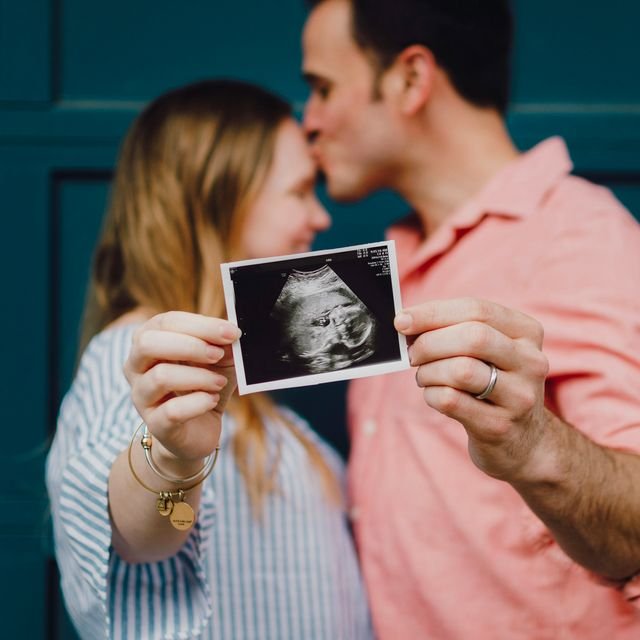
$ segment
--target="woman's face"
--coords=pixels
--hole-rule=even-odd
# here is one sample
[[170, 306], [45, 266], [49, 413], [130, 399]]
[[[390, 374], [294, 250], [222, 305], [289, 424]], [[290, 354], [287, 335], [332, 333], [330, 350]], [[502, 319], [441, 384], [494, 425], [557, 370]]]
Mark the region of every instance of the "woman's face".
[[277, 133], [272, 164], [264, 183], [247, 213], [241, 239], [241, 253], [244, 258], [260, 258], [308, 251], [317, 232], [327, 229], [331, 222], [329, 215], [317, 199], [314, 189], [316, 169], [300, 126], [292, 119], [288, 119], [280, 125]]

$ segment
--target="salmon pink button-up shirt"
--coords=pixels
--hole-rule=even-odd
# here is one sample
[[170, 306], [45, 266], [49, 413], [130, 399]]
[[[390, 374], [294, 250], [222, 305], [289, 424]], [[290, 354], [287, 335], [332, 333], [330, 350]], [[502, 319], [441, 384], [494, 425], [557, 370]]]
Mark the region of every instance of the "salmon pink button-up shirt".
[[[381, 640], [623, 640], [640, 638], [640, 613], [632, 601], [640, 594], [636, 579], [622, 588], [605, 585], [569, 559], [511, 486], [482, 474], [469, 459], [466, 434], [461, 425], [426, 406], [412, 370], [353, 382], [349, 394], [349, 419], [352, 438], [349, 484], [354, 528], [369, 590], [376, 632]], [[389, 235], [397, 244], [403, 304], [408, 307], [426, 300], [465, 296], [489, 299], [520, 310], [540, 320], [545, 328], [544, 350], [551, 364], [546, 394], [549, 408], [598, 443], [640, 452], [640, 227], [606, 189], [569, 175], [572, 166], [562, 139], [546, 140], [502, 170], [476, 197], [455, 213], [425, 241], [416, 227], [396, 226]]]

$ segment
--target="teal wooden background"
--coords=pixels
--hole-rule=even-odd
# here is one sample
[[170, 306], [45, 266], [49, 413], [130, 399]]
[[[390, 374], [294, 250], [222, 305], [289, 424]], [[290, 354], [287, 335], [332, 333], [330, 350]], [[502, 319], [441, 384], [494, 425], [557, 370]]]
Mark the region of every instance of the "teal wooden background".
[[[113, 0], [107, 4], [77, 0], [0, 0], [0, 186], [3, 234], [0, 261], [4, 292], [0, 327], [5, 365], [1, 373], [4, 445], [0, 453], [0, 608], [3, 638], [58, 639], [74, 637], [60, 604], [49, 536], [49, 520], [41, 470], [60, 399], [69, 383], [74, 361], [77, 332], [91, 250], [100, 223], [119, 140], [144, 101], [177, 84], [207, 76], [233, 76], [264, 83], [301, 106], [306, 92], [299, 75], [299, 30], [305, 16], [301, 0], [262, 1], [258, 0], [192, 0], [182, 3], [159, 0]], [[562, 134], [569, 143], [578, 172], [610, 185], [633, 212], [640, 213], [640, 84], [638, 80], [640, 5], [621, 0], [575, 3], [568, 0], [517, 0], [518, 38], [510, 128], [522, 149], [551, 134]], [[404, 205], [384, 194], [356, 207], [330, 206], [336, 217], [332, 228], [317, 244], [326, 247], [376, 239]], [[343, 385], [337, 384], [287, 393], [286, 399], [302, 410], [343, 452], [346, 448], [342, 414]]]

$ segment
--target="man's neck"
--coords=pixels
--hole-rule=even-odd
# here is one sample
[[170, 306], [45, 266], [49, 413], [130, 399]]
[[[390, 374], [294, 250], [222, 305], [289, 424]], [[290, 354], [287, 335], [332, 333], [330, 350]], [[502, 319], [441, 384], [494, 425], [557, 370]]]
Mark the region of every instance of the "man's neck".
[[461, 101], [457, 103], [431, 107], [428, 117], [428, 126], [422, 128], [414, 137], [409, 161], [397, 184], [397, 190], [411, 205], [420, 219], [426, 236], [431, 235], [437, 227], [476, 194], [503, 168], [518, 156], [518, 152], [511, 139], [501, 116], [496, 111], [475, 108]]

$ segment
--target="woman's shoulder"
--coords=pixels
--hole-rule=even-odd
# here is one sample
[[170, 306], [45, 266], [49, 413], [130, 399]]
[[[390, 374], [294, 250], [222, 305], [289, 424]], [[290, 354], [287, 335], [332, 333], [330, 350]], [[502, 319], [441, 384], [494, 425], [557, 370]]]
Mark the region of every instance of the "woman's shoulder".
[[104, 370], [116, 371], [118, 375], [122, 373], [122, 368], [130, 352], [132, 340], [137, 329], [152, 315], [148, 308], [138, 307], [123, 314], [98, 333], [90, 340], [81, 357], [78, 368], [78, 373], [84, 368], [93, 368], [97, 367]]
[[129, 353], [133, 336], [138, 325], [137, 323], [129, 323], [110, 326], [103, 330], [92, 338], [88, 344], [80, 360], [80, 367], [89, 362], [99, 362], [103, 363], [107, 360], [112, 361], [116, 358], [121, 359], [123, 364]]
[[123, 324], [104, 329], [90, 340], [81, 357], [79, 362], [74, 384], [80, 383], [82, 387], [93, 387], [97, 385], [106, 388], [126, 382], [123, 372], [123, 366], [128, 356], [132, 340], [137, 324]]
[[135, 327], [122, 325], [118, 327], [106, 329], [94, 336], [85, 349], [80, 360], [73, 380], [62, 401], [58, 417], [58, 432], [80, 434], [88, 434], [111, 412], [128, 411], [131, 405], [129, 398], [129, 388], [123, 370], [123, 365], [127, 357]]

